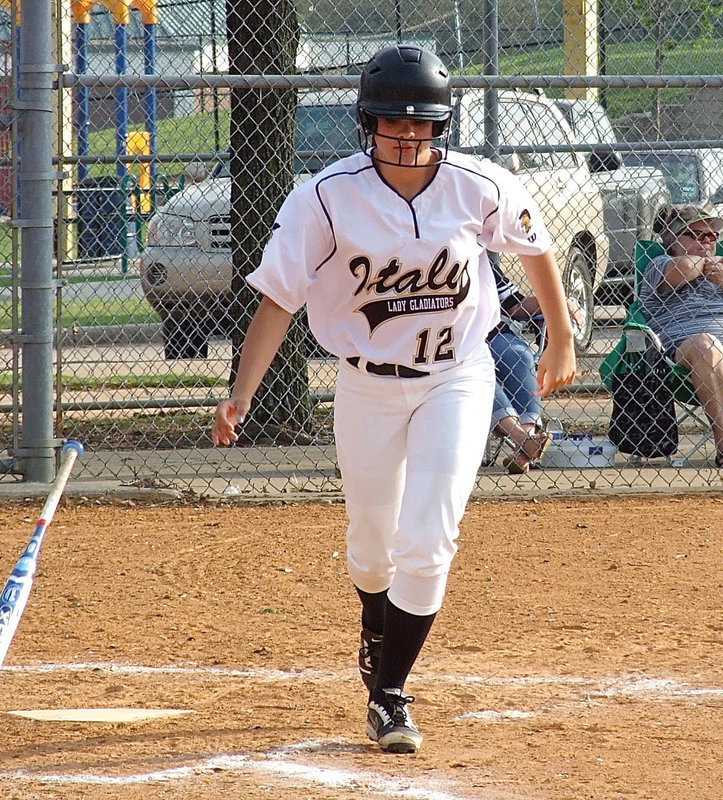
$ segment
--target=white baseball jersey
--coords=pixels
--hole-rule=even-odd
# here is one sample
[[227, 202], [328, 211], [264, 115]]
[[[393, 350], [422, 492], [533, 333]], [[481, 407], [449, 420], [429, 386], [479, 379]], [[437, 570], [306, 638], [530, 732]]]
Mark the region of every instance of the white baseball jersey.
[[359, 356], [375, 363], [393, 363], [434, 372], [459, 364], [476, 352], [499, 320], [499, 301], [486, 250], [534, 255], [543, 254], [552, 244], [538, 207], [520, 181], [508, 171], [488, 161], [450, 151], [425, 189], [409, 202], [385, 183], [367, 154], [359, 153], [338, 161], [292, 191], [283, 204], [259, 266], [247, 279], [252, 286], [292, 314], [306, 304], [310, 327], [321, 346], [341, 358]]

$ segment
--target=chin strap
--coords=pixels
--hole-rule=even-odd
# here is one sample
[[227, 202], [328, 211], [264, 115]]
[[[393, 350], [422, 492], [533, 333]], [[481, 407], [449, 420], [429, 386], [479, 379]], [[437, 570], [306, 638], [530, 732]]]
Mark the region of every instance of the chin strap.
[[425, 142], [439, 142], [439, 147], [431, 148], [440, 154], [440, 159], [436, 163], [446, 160], [449, 147], [448, 140], [448, 136], [446, 132], [441, 136], [428, 139], [403, 140], [396, 137], [387, 136], [379, 134], [373, 134], [369, 131], [358, 129], [360, 146], [363, 153], [376, 161], [387, 165], [394, 166], [412, 168], [425, 168], [433, 164], [420, 164], [416, 163], [416, 156], [414, 164], [405, 164], [401, 163], [401, 151], [399, 161], [390, 161], [382, 159], [376, 154], [376, 149], [373, 145], [373, 137], [378, 136], [385, 139], [399, 142], [403, 141], [417, 145], [417, 154], [421, 145]]

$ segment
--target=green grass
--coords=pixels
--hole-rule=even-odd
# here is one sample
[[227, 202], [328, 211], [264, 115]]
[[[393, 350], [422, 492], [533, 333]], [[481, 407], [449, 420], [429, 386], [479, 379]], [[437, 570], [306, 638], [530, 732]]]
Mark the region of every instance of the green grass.
[[[157, 120], [157, 135], [158, 151], [163, 154], [188, 153], [208, 153], [214, 150], [214, 116], [210, 111], [183, 117]], [[90, 133], [90, 155], [113, 155], [116, 149], [114, 128], [109, 128]], [[218, 110], [219, 126], [219, 139], [222, 149], [226, 148], [229, 140], [230, 112], [226, 110]], [[182, 173], [186, 163], [178, 161], [160, 164], [158, 171], [171, 180]], [[115, 175], [115, 164], [103, 164], [92, 167], [92, 176]], [[137, 174], [137, 168], [130, 167], [130, 172]]]
[[[9, 226], [0, 226], [0, 264], [11, 263], [12, 259], [12, 230]], [[0, 276], [4, 277], [8, 274], [9, 270], [2, 269], [0, 272]], [[18, 244], [19, 242], [19, 232], [18, 234]]]
[[[70, 391], [87, 391], [107, 389], [131, 389], [142, 388], [191, 389], [204, 387], [209, 388], [226, 385], [226, 380], [207, 376], [169, 373], [164, 375], [152, 374], [130, 375], [119, 375], [101, 378], [68, 376], [62, 378], [63, 388]], [[13, 380], [11, 373], [4, 372], [0, 374], [0, 393], [11, 393]]]
[[[183, 153], [206, 153], [213, 150], [215, 120], [212, 112], [202, 112], [185, 117], [157, 120], [157, 139], [159, 152], [166, 154]], [[667, 50], [663, 72], [670, 75], [723, 74], [723, 38], [700, 38], [679, 43]], [[561, 75], [563, 71], [562, 45], [511, 54], [500, 54], [500, 71], [502, 75]], [[607, 49], [607, 74], [642, 75], [654, 74], [654, 41], [610, 44]], [[648, 110], [654, 90], [632, 89], [611, 89], [609, 93], [609, 114], [613, 119], [626, 113]], [[90, 133], [90, 155], [113, 155], [115, 151], [115, 128], [110, 128]], [[218, 112], [219, 138], [223, 149], [229, 139], [230, 112], [221, 108]], [[179, 161], [160, 165], [160, 171], [167, 176], [175, 176], [181, 173], [184, 165]], [[92, 166], [92, 176], [115, 175], [115, 164]], [[662, 90], [663, 102], [672, 102], [684, 95], [686, 90]], [[471, 74], [480, 74], [481, 65], [469, 65], [464, 71]], [[550, 91], [552, 97], [557, 93]]]
[[81, 326], [124, 325], [160, 322], [160, 318], [144, 298], [128, 298], [123, 300], [113, 301], [99, 300], [73, 301], [63, 305], [62, 316], [63, 327], [68, 327], [74, 324]]
[[[723, 39], [700, 39], [693, 41], [680, 43], [666, 52], [663, 74], [682, 75], [707, 74], [718, 74], [723, 66]], [[563, 68], [563, 53], [561, 45], [556, 47], [500, 56], [500, 73], [504, 75], [561, 75]], [[654, 42], [628, 43], [609, 45], [607, 52], [607, 73], [611, 75], [646, 75], [655, 74], [654, 59]], [[466, 71], [482, 71], [471, 66]]]
[[[66, 328], [75, 325], [82, 327], [113, 325], [127, 325], [160, 322], [160, 318], [144, 298], [128, 298], [123, 300], [111, 301], [103, 299], [78, 300], [63, 304], [62, 327]], [[6, 330], [12, 327], [11, 307], [10, 301], [1, 301], [0, 306], [0, 329]]]
[[[205, 153], [213, 151], [214, 133], [214, 118], [212, 112], [205, 112], [183, 117], [157, 120], [157, 139], [159, 151], [165, 153]], [[115, 128], [93, 132], [90, 136], [90, 151], [92, 155], [115, 153]], [[219, 137], [222, 147], [229, 141], [230, 112], [226, 110], [219, 110]], [[179, 164], [181, 171], [183, 165]]]
[[[214, 119], [210, 111], [189, 116], [157, 121], [158, 145], [161, 153], [203, 153], [213, 150], [214, 132]], [[680, 43], [666, 52], [663, 72], [670, 75], [723, 74], [723, 39], [704, 38]], [[562, 75], [564, 66], [562, 45], [500, 56], [500, 74], [505, 75]], [[655, 73], [654, 58], [654, 41], [632, 43], [610, 44], [607, 50], [607, 74], [612, 75], [649, 75]], [[612, 119], [630, 113], [647, 111], [651, 108], [655, 90], [637, 89], [610, 89], [608, 93], [608, 111]], [[90, 146], [92, 155], [112, 155], [115, 151], [114, 129], [108, 129], [91, 133]], [[229, 111], [219, 110], [219, 137], [223, 148], [229, 138]], [[661, 102], [666, 103], [678, 102], [687, 95], [688, 90], [682, 89], [661, 90]], [[174, 162], [160, 166], [161, 171], [168, 177], [182, 173], [183, 164]], [[93, 168], [93, 175], [114, 174], [114, 165], [99, 165]], [[481, 65], [469, 65], [464, 72], [471, 74], [481, 74]], [[548, 90], [548, 94], [553, 97], [562, 95], [562, 90]]]
[[[159, 151], [163, 153], [205, 153], [213, 150], [214, 132], [214, 119], [212, 113], [205, 112], [185, 117], [159, 120], [157, 124], [157, 136]], [[702, 38], [678, 43], [666, 52], [663, 73], [671, 75], [717, 75], [723, 73], [723, 38]], [[500, 54], [500, 73], [504, 75], [563, 75], [563, 53], [561, 45], [508, 55]], [[610, 44], [607, 49], [607, 75], [655, 75], [654, 56], [654, 41], [632, 43]], [[646, 111], [651, 107], [654, 90], [636, 89], [612, 89], [608, 91], [609, 113], [612, 119], [628, 113]], [[114, 129], [92, 132], [90, 139], [91, 155], [109, 155], [115, 152]], [[219, 124], [219, 138], [223, 149], [229, 138], [230, 114], [226, 109], [218, 112]], [[661, 91], [662, 102], [675, 102], [686, 96], [688, 89], [671, 89]], [[162, 164], [161, 171], [167, 175], [176, 175], [182, 172], [183, 163]], [[114, 174], [114, 165], [93, 167], [94, 174]], [[481, 74], [481, 65], [469, 65], [464, 71], [471, 74]], [[561, 91], [549, 91], [550, 96], [561, 95]]]
[[[681, 43], [667, 51], [662, 74], [673, 75], [715, 75], [723, 73], [723, 39], [700, 39]], [[655, 44], [651, 41], [634, 43], [614, 44], [607, 46], [607, 75], [655, 75], [654, 56]], [[500, 56], [500, 74], [505, 75], [563, 75], [563, 52], [560, 46], [515, 54]], [[651, 89], [609, 89], [608, 94], [608, 113], [613, 120], [626, 114], [646, 111], [651, 108], [655, 92]], [[686, 97], [690, 90], [683, 89], [667, 89], [661, 91], [661, 103], [675, 103]], [[467, 67], [466, 71], [476, 75], [483, 71], [479, 65]], [[562, 96], [562, 90], [549, 90], [545, 93], [552, 97]]]

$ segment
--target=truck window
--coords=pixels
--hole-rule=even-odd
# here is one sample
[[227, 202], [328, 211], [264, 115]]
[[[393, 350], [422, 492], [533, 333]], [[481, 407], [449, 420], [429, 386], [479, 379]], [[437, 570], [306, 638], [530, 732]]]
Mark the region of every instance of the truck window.
[[661, 151], [652, 152], [631, 152], [625, 159], [625, 163], [634, 166], [648, 166], [657, 168], [663, 173], [673, 204], [683, 204], [700, 201], [702, 197], [701, 181], [698, 160], [694, 153], [668, 153]]
[[[294, 165], [295, 173], [316, 172], [339, 157], [350, 155], [359, 149], [354, 105], [346, 104], [334, 105], [299, 105], [297, 109], [294, 147], [297, 154]], [[230, 178], [229, 161], [219, 162], [211, 175], [215, 178]]]
[[297, 108], [295, 143], [296, 152], [331, 150], [338, 154], [347, 155], [359, 149], [356, 131], [356, 120], [354, 114], [354, 107], [350, 105], [318, 105], [308, 106], [302, 105]]
[[713, 149], [703, 153], [704, 161], [706, 165], [706, 171], [708, 175], [709, 193], [711, 197], [711, 201], [716, 204], [723, 204], [723, 150], [719, 149]]
[[295, 171], [317, 171], [339, 157], [347, 156], [359, 149], [354, 106], [349, 104], [335, 105], [299, 105], [296, 114], [295, 150], [297, 157], [295, 161]]
[[[534, 146], [542, 143], [539, 133], [533, 126], [523, 104], [516, 102], [506, 102], [502, 101], [499, 106], [500, 138], [501, 143], [510, 146]], [[534, 170], [546, 167], [546, 160], [544, 155], [538, 153], [522, 152], [519, 156], [522, 168], [526, 170]]]
[[574, 124], [572, 125], [577, 141], [585, 144], [608, 143], [616, 143], [616, 136], [612, 127], [603, 110], [597, 111], [590, 108], [581, 107], [576, 109], [573, 115]]
[[[554, 145], [558, 144], [567, 145], [571, 144], [558, 119], [551, 109], [541, 104], [525, 103], [525, 109], [531, 120], [533, 128], [536, 132], [535, 136], [536, 140], [549, 145]], [[577, 158], [573, 152], [552, 152], [544, 154], [545, 166], [550, 169], [573, 169], [577, 167]]]

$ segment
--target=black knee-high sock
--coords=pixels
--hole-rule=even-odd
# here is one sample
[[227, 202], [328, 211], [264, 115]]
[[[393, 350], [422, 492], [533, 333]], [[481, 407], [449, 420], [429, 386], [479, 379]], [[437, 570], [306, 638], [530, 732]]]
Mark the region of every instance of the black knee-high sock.
[[384, 633], [385, 610], [387, 599], [387, 590], [376, 593], [369, 593], [362, 590], [355, 586], [357, 592], [362, 604], [362, 614], [361, 618], [363, 626], [374, 633], [380, 635]]
[[436, 614], [420, 616], [408, 613], [395, 606], [387, 598], [384, 626], [384, 637], [375, 693], [384, 689], [395, 688], [402, 689], [432, 626]]

